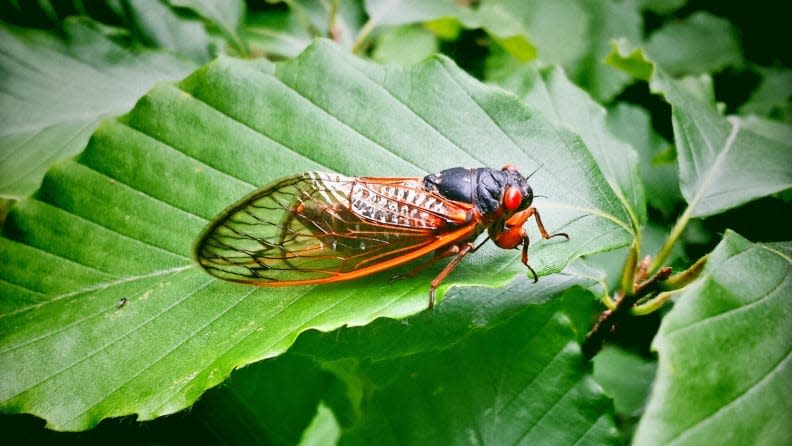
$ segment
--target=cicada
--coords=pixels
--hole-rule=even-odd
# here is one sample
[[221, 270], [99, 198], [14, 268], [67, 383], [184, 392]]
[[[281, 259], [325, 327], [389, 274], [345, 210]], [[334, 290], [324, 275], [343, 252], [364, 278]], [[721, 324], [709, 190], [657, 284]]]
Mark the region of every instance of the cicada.
[[[453, 257], [430, 284], [428, 307], [433, 308], [436, 289], [467, 255], [475, 251], [489, 239], [503, 249], [522, 248], [522, 262], [531, 272], [536, 283], [538, 276], [528, 261], [529, 238], [523, 226], [530, 217], [534, 217], [542, 238], [569, 237], [565, 232], [547, 233], [537, 210], [532, 205], [534, 195], [527, 178], [510, 164], [501, 169], [456, 167], [421, 177], [348, 177], [333, 173], [307, 172], [284, 178], [253, 192], [225, 210], [204, 229], [195, 245], [195, 259], [208, 273], [221, 279], [260, 286], [292, 286], [327, 283], [356, 279], [426, 257], [409, 275], [413, 275], [440, 259]], [[489, 234], [479, 245], [473, 243], [485, 229]]]

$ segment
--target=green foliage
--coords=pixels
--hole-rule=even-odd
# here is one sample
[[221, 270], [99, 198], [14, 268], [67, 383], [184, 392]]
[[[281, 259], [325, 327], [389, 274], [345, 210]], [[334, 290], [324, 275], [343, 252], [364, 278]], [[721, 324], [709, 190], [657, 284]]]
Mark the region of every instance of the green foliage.
[[[792, 232], [765, 231], [792, 215], [792, 135], [788, 60], [756, 60], [745, 20], [676, 0], [534, 1], [296, 0], [245, 2], [178, 1], [13, 2], [0, 12], [0, 95], [0, 193], [4, 217], [0, 247], [0, 423], [9, 434], [43, 442], [262, 444], [786, 444], [792, 440], [787, 422], [790, 364]], [[463, 261], [438, 291], [439, 306], [426, 312], [428, 285], [440, 266], [391, 283], [392, 271], [348, 282], [307, 287], [259, 288], [215, 280], [191, 261], [193, 241], [208, 222], [238, 198], [283, 176], [316, 169], [356, 176], [419, 176], [453, 166], [501, 166], [509, 162], [528, 174], [547, 229], [569, 233], [571, 240], [542, 240], [531, 222], [529, 260], [542, 278], [534, 285], [515, 252], [487, 244]], [[587, 360], [599, 333], [607, 345], [591, 362]], [[593, 323], [615, 321], [613, 332]], [[119, 424], [106, 418], [136, 416]]]
[[0, 150], [2, 161], [0, 165], [0, 197], [20, 199], [32, 193], [38, 187], [45, 172], [55, 160], [71, 156], [81, 151], [101, 118], [124, 112], [158, 80], [182, 78], [196, 66], [183, 58], [162, 52], [135, 48], [126, 48], [103, 35], [102, 30], [83, 20], [71, 19], [64, 23], [65, 40], [40, 31], [10, 27], [0, 28], [0, 69], [3, 73], [2, 107], [0, 111]]
[[792, 341], [788, 335], [792, 329], [792, 303], [788, 297], [792, 284], [792, 260], [789, 255], [792, 244], [764, 245], [753, 244], [729, 231], [712, 254], [703, 277], [680, 296], [677, 306], [664, 320], [654, 343], [659, 353], [658, 375], [652, 397], [639, 426], [635, 439], [635, 444], [702, 444], [729, 432], [730, 444], [784, 444], [792, 438], [792, 428], [785, 420], [792, 406], [785, 396], [792, 380], [792, 367], [789, 360]]

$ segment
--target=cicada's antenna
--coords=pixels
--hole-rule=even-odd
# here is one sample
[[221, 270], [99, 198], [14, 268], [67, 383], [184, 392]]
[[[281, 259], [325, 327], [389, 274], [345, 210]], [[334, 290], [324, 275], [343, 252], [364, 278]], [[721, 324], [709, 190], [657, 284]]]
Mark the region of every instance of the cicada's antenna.
[[530, 179], [535, 173], [543, 167], [543, 164], [540, 164], [538, 167], [527, 176], [526, 175], [526, 180]]
[[548, 198], [547, 196], [539, 194], [540, 195], [533, 195], [533, 198]]

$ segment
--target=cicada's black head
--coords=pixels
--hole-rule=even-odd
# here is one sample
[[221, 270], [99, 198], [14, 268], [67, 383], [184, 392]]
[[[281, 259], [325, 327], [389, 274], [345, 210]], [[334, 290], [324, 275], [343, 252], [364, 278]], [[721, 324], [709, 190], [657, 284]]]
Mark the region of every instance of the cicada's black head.
[[477, 168], [471, 169], [458, 167], [444, 170], [435, 174], [427, 175], [423, 180], [424, 186], [427, 190], [436, 192], [451, 200], [474, 204], [483, 215], [489, 215], [499, 210], [509, 214], [526, 209], [531, 205], [533, 198], [533, 193], [526, 177], [522, 176], [514, 166], [507, 165], [501, 170], [486, 168]]

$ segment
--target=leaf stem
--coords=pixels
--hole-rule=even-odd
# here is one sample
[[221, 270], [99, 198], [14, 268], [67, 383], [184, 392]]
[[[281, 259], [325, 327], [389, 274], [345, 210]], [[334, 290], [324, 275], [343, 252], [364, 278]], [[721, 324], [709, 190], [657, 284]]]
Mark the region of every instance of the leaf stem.
[[678, 219], [669, 234], [667, 238], [655, 257], [649, 269], [649, 275], [659, 270], [670, 254], [674, 246], [682, 234], [691, 217], [692, 211], [692, 207], [689, 205]]
[[630, 313], [635, 316], [644, 316], [650, 314], [664, 306], [673, 296], [681, 292], [682, 288], [678, 290], [663, 292], [641, 304], [636, 305], [632, 307]]
[[635, 278], [635, 274], [637, 269], [639, 252], [638, 241], [635, 238], [629, 250], [628, 255], [623, 268], [621, 279], [621, 289], [625, 296], [634, 294]]
[[365, 41], [373, 30], [377, 24], [377, 22], [374, 18], [370, 18], [364, 25], [361, 29], [353, 44], [350, 51], [354, 54], [358, 53], [364, 45]]

